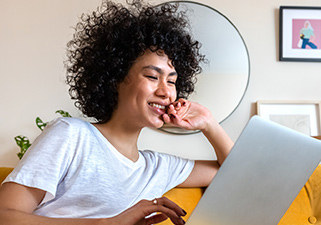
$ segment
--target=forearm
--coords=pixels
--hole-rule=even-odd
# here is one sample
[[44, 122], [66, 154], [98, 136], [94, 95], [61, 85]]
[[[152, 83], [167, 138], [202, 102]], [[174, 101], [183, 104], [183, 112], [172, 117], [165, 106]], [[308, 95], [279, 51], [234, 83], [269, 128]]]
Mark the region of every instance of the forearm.
[[113, 225], [112, 221], [109, 219], [82, 219], [56, 218], [51, 218], [39, 216], [15, 210], [0, 210], [0, 225]]
[[229, 153], [231, 149], [234, 144], [233, 142], [224, 130], [215, 119], [210, 111], [205, 107], [197, 103], [188, 101], [184, 99], [180, 99], [176, 102], [175, 102], [168, 107], [167, 114], [163, 114], [163, 119], [165, 123], [171, 123], [179, 127], [189, 130], [201, 130], [207, 138], [213, 147], [216, 153], [218, 160], [219, 165], [222, 164]]
[[207, 138], [213, 147], [217, 156], [217, 161], [209, 160], [208, 161], [204, 160], [196, 160], [194, 167], [191, 173], [187, 179], [183, 183], [178, 186], [183, 187], [204, 187], [208, 186], [216, 174], [222, 164], [228, 155], [231, 149], [234, 144], [233, 142], [229, 137], [221, 126], [216, 122], [214, 118], [211, 117], [211, 119], [206, 120], [207, 125], [200, 129]]
[[228, 155], [230, 151], [234, 144], [234, 143], [230, 138], [223, 128], [219, 125], [213, 117], [212, 117], [210, 121], [209, 120], [208, 125], [205, 129], [201, 130], [213, 147], [215, 151], [219, 165], [223, 165], [222, 164]]

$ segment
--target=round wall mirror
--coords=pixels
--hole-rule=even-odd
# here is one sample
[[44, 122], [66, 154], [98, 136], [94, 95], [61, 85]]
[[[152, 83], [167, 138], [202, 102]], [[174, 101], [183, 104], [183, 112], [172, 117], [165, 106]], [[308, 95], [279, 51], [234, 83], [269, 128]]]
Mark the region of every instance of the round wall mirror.
[[[225, 120], [233, 113], [240, 103], [246, 91], [248, 85], [250, 72], [250, 66], [248, 50], [242, 37], [237, 29], [228, 18], [216, 10], [208, 6], [198, 3], [187, 1], [171, 1], [170, 3], [174, 4], [179, 3], [179, 10], [187, 11], [187, 14], [190, 21], [192, 36], [202, 44], [201, 53], [205, 55], [208, 63], [202, 65], [203, 71], [197, 77], [197, 83], [195, 87], [195, 92], [190, 96], [189, 100], [198, 102], [210, 109], [215, 118], [221, 123]], [[166, 125], [159, 129], [164, 131], [176, 134], [187, 134], [199, 132], [200, 131], [188, 131]]]

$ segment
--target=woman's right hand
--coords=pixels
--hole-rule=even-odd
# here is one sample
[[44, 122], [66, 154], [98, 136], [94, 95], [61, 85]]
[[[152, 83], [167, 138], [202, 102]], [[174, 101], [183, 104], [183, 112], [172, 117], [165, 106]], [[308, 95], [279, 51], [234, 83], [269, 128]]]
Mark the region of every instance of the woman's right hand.
[[[186, 215], [186, 212], [175, 203], [165, 197], [161, 197], [153, 200], [152, 201], [148, 200], [142, 200], [130, 208], [126, 210], [118, 215], [110, 219], [112, 220], [113, 224], [136, 225], [147, 225], [160, 223], [168, 218], [176, 225], [182, 225], [186, 223], [181, 217]], [[158, 214], [150, 215], [154, 213]]]

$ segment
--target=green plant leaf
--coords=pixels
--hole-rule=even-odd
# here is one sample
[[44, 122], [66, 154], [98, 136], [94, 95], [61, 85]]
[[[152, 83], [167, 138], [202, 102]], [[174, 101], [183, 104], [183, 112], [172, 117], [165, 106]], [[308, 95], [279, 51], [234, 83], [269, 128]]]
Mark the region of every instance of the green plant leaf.
[[45, 127], [46, 127], [47, 123], [44, 123], [38, 116], [36, 119], [36, 124], [38, 128], [39, 128], [42, 132]]
[[17, 153], [18, 156], [20, 160], [31, 145], [31, 144], [28, 138], [24, 136], [20, 135], [14, 138], [17, 144], [20, 148], [20, 152]]
[[57, 110], [56, 113], [58, 113], [63, 117], [72, 117], [68, 112], [61, 110]]

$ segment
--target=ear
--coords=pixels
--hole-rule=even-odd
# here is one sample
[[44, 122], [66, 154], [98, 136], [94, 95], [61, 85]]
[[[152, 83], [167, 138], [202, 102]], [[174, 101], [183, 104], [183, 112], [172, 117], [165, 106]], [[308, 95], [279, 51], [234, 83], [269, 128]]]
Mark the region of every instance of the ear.
[[115, 84], [117, 92], [119, 93], [120, 89], [127, 88], [126, 86], [129, 85], [132, 80], [132, 79], [129, 74], [125, 76], [123, 80], [123, 81], [117, 83], [116, 79], [115, 81]]
[[124, 79], [121, 83], [128, 84], [131, 82], [132, 79], [130, 75], [131, 74], [127, 74]]

